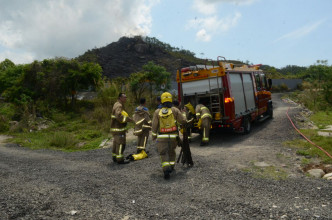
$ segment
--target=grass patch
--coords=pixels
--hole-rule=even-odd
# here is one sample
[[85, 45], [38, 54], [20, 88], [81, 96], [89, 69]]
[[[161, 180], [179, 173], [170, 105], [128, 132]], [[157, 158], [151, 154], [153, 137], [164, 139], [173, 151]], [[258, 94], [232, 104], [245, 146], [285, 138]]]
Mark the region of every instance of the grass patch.
[[318, 111], [320, 112], [315, 112], [310, 118], [310, 120], [315, 122], [319, 129], [325, 129], [327, 125], [332, 125], [332, 112], [328, 111]]
[[304, 167], [305, 166], [311, 164], [311, 160], [307, 158], [302, 158], [301, 163]]
[[[289, 147], [296, 148], [297, 150], [297, 154], [300, 155], [308, 157], [319, 158], [321, 159], [323, 163], [332, 163], [332, 159], [328, 157], [325, 153], [304, 139], [296, 139], [296, 140], [285, 142], [284, 144]], [[332, 155], [332, 138], [330, 137], [325, 137], [318, 135], [317, 130], [303, 129], [300, 131], [308, 138], [317, 145], [321, 147], [331, 155]]]
[[66, 149], [75, 147], [78, 142], [78, 140], [73, 134], [68, 132], [60, 131], [61, 132], [56, 132], [50, 137], [49, 144], [50, 146], [63, 149]]
[[81, 115], [77, 114], [76, 115], [72, 114], [57, 113], [51, 118], [55, 121], [48, 128], [38, 131], [15, 133], [9, 134], [14, 137], [10, 141], [21, 145], [27, 147], [34, 149], [53, 149], [57, 150], [70, 151], [89, 150], [98, 148], [100, 144], [104, 139], [109, 138], [109, 133], [105, 131], [97, 122], [97, 124], [92, 121], [82, 120]]
[[288, 175], [283, 169], [277, 168], [273, 166], [263, 167], [258, 167], [252, 164], [253, 165], [249, 168], [243, 170], [246, 172], [248, 172], [253, 174], [253, 177], [258, 178], [265, 178], [270, 179], [281, 180], [286, 179]]

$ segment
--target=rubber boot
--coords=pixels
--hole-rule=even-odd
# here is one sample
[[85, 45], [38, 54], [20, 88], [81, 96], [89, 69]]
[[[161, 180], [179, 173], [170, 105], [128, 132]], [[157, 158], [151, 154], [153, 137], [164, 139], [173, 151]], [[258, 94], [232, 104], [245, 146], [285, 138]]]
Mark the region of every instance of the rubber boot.
[[127, 164], [131, 162], [127, 160], [121, 160], [123, 161], [119, 161], [116, 163], [121, 164]]
[[171, 168], [167, 168], [164, 172], [164, 179], [167, 180], [170, 178]]

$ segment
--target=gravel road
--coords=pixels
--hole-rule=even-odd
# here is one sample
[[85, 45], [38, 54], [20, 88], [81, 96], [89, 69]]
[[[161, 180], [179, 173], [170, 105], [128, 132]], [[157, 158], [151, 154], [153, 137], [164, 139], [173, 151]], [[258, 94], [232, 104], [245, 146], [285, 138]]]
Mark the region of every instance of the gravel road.
[[[99, 149], [90, 151], [69, 153], [49, 150], [32, 150], [12, 144], [0, 144], [0, 219], [161, 219], [332, 219], [332, 181], [307, 177], [299, 169], [300, 159], [293, 150], [282, 145], [284, 141], [299, 138], [288, 121], [286, 114], [289, 105], [281, 101], [279, 94], [274, 94], [274, 119], [253, 125], [250, 135], [231, 134], [227, 133], [211, 134], [211, 144], [206, 147], [199, 147], [199, 136], [191, 144], [194, 167], [188, 168], [178, 165], [170, 180], [163, 180], [158, 153], [149, 145], [150, 158], [124, 165], [112, 164], [110, 149]], [[277, 180], [270, 178], [260, 178], [247, 171], [256, 162], [263, 162], [287, 173], [288, 177], [282, 180]], [[125, 154], [135, 152], [135, 145], [128, 145]], [[290, 113], [295, 115], [297, 108], [291, 105]]]

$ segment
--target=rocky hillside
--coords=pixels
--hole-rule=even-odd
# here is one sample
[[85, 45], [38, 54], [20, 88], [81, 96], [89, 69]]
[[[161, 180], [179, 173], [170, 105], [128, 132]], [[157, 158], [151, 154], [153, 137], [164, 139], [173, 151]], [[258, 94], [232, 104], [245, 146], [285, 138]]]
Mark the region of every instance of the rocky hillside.
[[[170, 45], [162, 42], [155, 38], [136, 36], [132, 38], [124, 37], [120, 38], [117, 42], [114, 42], [104, 47], [90, 50], [81, 55], [77, 59], [81, 61], [90, 61], [99, 63], [103, 69], [103, 74], [109, 78], [124, 77], [128, 77], [132, 73], [140, 71], [143, 65], [147, 64], [149, 61], [153, 61], [154, 63], [165, 67], [167, 71], [171, 73], [174, 80], [175, 78], [176, 70], [182, 67], [198, 64], [205, 64], [207, 61], [195, 57], [193, 52], [173, 47]], [[229, 61], [233, 63], [241, 63], [238, 61]]]
[[131, 38], [123, 37], [116, 42], [114, 42], [104, 47], [90, 50], [77, 58], [81, 61], [91, 61], [99, 63], [102, 66], [104, 75], [110, 78], [121, 77], [128, 77], [130, 74], [141, 70], [142, 66], [146, 64], [150, 61], [152, 61], [156, 64], [164, 66], [174, 77], [176, 73], [176, 70], [182, 66], [194, 65], [196, 61], [201, 63], [205, 61], [198, 59], [193, 56], [189, 58], [191, 61], [181, 56], [181, 52], [173, 53], [168, 51], [156, 44], [146, 42], [140, 37]]

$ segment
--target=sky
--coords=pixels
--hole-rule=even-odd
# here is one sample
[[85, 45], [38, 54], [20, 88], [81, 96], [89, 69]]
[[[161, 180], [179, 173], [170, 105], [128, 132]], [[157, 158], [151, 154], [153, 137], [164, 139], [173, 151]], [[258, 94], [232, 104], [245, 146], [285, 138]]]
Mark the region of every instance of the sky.
[[328, 60], [328, 65], [332, 64], [332, 0], [93, 0], [0, 0], [0, 62], [8, 58], [16, 64], [30, 63], [34, 61], [59, 57], [75, 58], [90, 49], [103, 47], [113, 42], [124, 36], [131, 37], [138, 35], [154, 37], [177, 48], [193, 51], [197, 57], [207, 59], [215, 59], [219, 56], [223, 56], [228, 60], [237, 60], [254, 64], [263, 64], [281, 68], [287, 65], [308, 66], [315, 64], [317, 60]]

